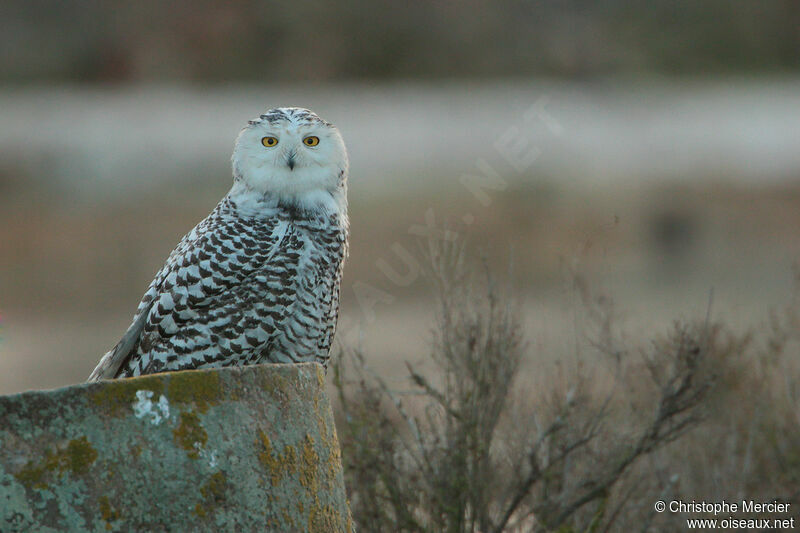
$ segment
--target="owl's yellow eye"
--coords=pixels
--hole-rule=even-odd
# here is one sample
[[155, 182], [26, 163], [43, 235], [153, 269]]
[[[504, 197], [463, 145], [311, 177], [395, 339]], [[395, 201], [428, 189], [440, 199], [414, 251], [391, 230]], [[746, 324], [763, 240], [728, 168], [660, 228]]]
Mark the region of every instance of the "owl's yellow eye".
[[263, 137], [261, 140], [262, 144], [266, 147], [273, 147], [278, 144], [278, 139], [274, 137], [268, 136], [267, 137]]
[[305, 145], [310, 146], [315, 146], [319, 144], [319, 138], [315, 136], [309, 136], [303, 139], [303, 141]]

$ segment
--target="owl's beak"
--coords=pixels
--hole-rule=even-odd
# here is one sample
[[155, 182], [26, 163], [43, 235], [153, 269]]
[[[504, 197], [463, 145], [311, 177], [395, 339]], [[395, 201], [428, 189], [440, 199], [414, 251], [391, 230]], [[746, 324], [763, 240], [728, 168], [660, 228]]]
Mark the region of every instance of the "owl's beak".
[[287, 165], [290, 169], [292, 171], [295, 165], [295, 155], [296, 155], [294, 151], [293, 151], [291, 152], [290, 152], [288, 157], [287, 160]]

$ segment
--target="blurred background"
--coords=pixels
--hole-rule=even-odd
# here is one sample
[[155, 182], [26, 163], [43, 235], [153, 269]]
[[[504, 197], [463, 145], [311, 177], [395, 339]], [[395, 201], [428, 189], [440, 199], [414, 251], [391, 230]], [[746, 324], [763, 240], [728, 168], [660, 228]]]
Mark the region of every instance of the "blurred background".
[[604, 289], [632, 339], [668, 329], [672, 319], [704, 317], [712, 300], [711, 315], [741, 328], [758, 327], [772, 309], [786, 303], [793, 286], [792, 265], [800, 255], [800, 4], [794, 0], [488, 2], [282, 2], [109, 2], [5, 0], [0, 15], [0, 395], [84, 381], [100, 356], [122, 336], [146, 287], [180, 237], [209, 212], [231, 185], [229, 159], [234, 140], [243, 123], [271, 107], [293, 105], [311, 108], [340, 127], [351, 152], [351, 254], [346, 268], [339, 341], [362, 347], [373, 365], [389, 376], [405, 375], [404, 361], [424, 358], [434, 312], [421, 271], [424, 247], [446, 227], [462, 236], [501, 273], [511, 269], [531, 345], [538, 356], [553, 359], [572, 351], [581, 327], [573, 311], [581, 302], [571, 281], [577, 272]]

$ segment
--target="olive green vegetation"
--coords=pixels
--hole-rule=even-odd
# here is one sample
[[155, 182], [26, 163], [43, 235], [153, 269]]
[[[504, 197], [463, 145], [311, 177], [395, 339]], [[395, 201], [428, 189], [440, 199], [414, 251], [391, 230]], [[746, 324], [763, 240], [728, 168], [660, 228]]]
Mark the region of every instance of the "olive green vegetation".
[[208, 440], [208, 434], [201, 425], [199, 417], [194, 413], [180, 413], [180, 421], [179, 425], [173, 432], [176, 444], [187, 451], [187, 457], [194, 459], [199, 459], [199, 452], [205, 445]]
[[49, 484], [45, 480], [49, 473], [58, 477], [66, 471], [74, 475], [79, 474], [86, 474], [98, 455], [85, 436], [78, 439], [70, 440], [65, 449], [54, 452], [45, 449], [44, 457], [37, 461], [28, 461], [24, 467], [14, 474], [15, 478], [26, 486], [44, 489], [48, 488]]
[[170, 373], [0, 397], [0, 531], [66, 531], [265, 530], [350, 531], [352, 527], [342, 476], [341, 457], [321, 366], [313, 363], [297, 365], [275, 365]]

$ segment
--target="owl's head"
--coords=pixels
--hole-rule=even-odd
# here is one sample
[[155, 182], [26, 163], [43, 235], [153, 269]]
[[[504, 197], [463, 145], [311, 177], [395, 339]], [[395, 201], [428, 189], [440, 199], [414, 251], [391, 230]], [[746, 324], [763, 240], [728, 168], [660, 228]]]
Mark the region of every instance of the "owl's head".
[[340, 208], [346, 206], [346, 183], [348, 171], [348, 157], [343, 140], [337, 128], [311, 111], [303, 108], [286, 107], [272, 109], [259, 117], [250, 121], [237, 138], [232, 157], [233, 172], [235, 181], [248, 189], [276, 200], [304, 207], [326, 206], [333, 200]]

